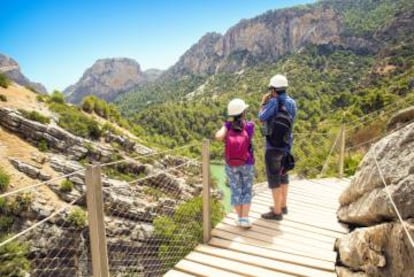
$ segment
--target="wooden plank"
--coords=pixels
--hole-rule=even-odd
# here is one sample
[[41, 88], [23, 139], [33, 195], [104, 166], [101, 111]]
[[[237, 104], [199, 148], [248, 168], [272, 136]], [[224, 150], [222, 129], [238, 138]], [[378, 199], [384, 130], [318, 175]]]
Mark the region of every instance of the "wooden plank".
[[[274, 222], [260, 218], [251, 217], [252, 222], [254, 226], [266, 227], [266, 231], [268, 229], [277, 230], [283, 233], [290, 234], [296, 236], [298, 236], [309, 239], [319, 242], [325, 243], [330, 245], [334, 245], [336, 238], [328, 236], [323, 235], [305, 230], [301, 230], [301, 229], [283, 225], [278, 222]], [[232, 220], [236, 219], [237, 217], [236, 213], [232, 213], [225, 216]], [[256, 231], [259, 230], [255, 228]]]
[[[267, 235], [276, 237], [284, 239], [288, 241], [297, 242], [303, 243], [303, 244], [326, 250], [333, 250], [334, 242], [329, 242], [319, 241], [309, 237], [305, 237], [299, 234], [292, 234], [287, 232], [283, 232], [279, 229], [275, 229], [261, 226], [256, 224], [252, 220], [253, 226], [250, 230]], [[232, 226], [236, 227], [235, 222], [234, 224], [234, 219], [228, 218], [224, 218], [221, 223]]]
[[214, 237], [210, 240], [209, 245], [228, 249], [245, 253], [267, 258], [281, 261], [312, 268], [333, 272], [335, 271], [335, 267], [334, 263], [309, 257], [287, 253], [276, 249], [271, 249], [244, 243]]
[[[306, 201], [310, 203], [315, 203], [321, 206], [324, 206], [330, 209], [334, 208], [335, 209], [340, 206], [338, 199], [339, 196], [333, 196], [332, 194], [328, 196], [315, 196], [315, 197], [310, 194], [308, 194], [305, 192], [297, 192], [293, 190], [289, 190], [288, 193], [288, 200], [291, 196], [291, 198], [299, 200]], [[253, 196], [255, 197], [259, 197], [272, 198], [271, 192], [269, 191], [264, 191]], [[330, 198], [335, 198], [333, 199], [328, 199]]]
[[[339, 203], [337, 199], [337, 198], [329, 200], [327, 198], [317, 197], [307, 196], [306, 193], [300, 194], [296, 194], [290, 191], [289, 193], [288, 191], [288, 200], [290, 199], [294, 199], [302, 201], [305, 201], [309, 203], [313, 203], [320, 206], [335, 210], [339, 207]], [[267, 194], [266, 192], [256, 195], [254, 196], [256, 197], [262, 197], [270, 199], [272, 199], [272, 197], [270, 191]]]
[[318, 188], [322, 188], [328, 190], [335, 191], [339, 191], [347, 187], [349, 183], [343, 183], [335, 181], [328, 180], [322, 179], [304, 179], [302, 180], [290, 182], [292, 183], [289, 185], [293, 185], [298, 187], [309, 188], [314, 188], [312, 187]]
[[[299, 223], [303, 225], [306, 225], [321, 229], [327, 230], [338, 233], [337, 237], [340, 237], [348, 232], [346, 228], [339, 225], [335, 222], [325, 222], [318, 220], [317, 215], [312, 216], [289, 213], [288, 215], [283, 217], [283, 221], [278, 222], [290, 222]], [[260, 215], [269, 211], [267, 208], [261, 207], [254, 205], [251, 209], [250, 213], [254, 212], [260, 214]], [[277, 220], [272, 220], [266, 219], [269, 221], [275, 221]]]
[[312, 189], [308, 189], [296, 187], [294, 186], [289, 186], [288, 189], [289, 193], [302, 194], [304, 194], [308, 196], [326, 199], [332, 200], [333, 202], [337, 202], [338, 197], [339, 197], [342, 192], [343, 191], [338, 192], [326, 191]]
[[257, 256], [236, 251], [209, 246], [204, 245], [200, 245], [196, 247], [195, 251], [202, 252], [200, 253], [216, 256], [222, 258], [229, 259], [246, 264], [257, 266], [274, 271], [288, 274], [292, 274], [296, 276], [303, 276], [328, 277], [336, 276], [335, 272], [330, 272], [318, 270], [312, 268], [301, 266], [272, 259]]
[[[337, 232], [341, 234], [344, 234], [348, 232], [347, 228], [340, 225], [336, 222], [322, 222], [324, 221], [318, 219], [316, 215], [312, 216], [312, 217], [294, 214], [289, 212], [289, 214], [283, 218], [283, 221], [291, 221], [309, 225], [312, 226]], [[253, 211], [259, 213], [264, 213], [269, 211], [269, 208], [265, 206], [253, 205], [252, 204], [251, 211]]]
[[198, 252], [192, 252], [186, 256], [186, 259], [195, 262], [202, 264], [213, 266], [221, 269], [233, 272], [233, 273], [242, 274], [245, 276], [272, 276], [289, 277], [293, 275], [280, 272], [276, 272], [262, 268], [263, 267], [254, 266], [230, 260], [223, 258], [215, 257], [217, 256], [208, 255]]
[[175, 270], [171, 270], [169, 271], [165, 274], [162, 276], [167, 277], [189, 277], [194, 276], [196, 275], [189, 274], [181, 271]]
[[244, 275], [242, 275], [237, 274], [233, 273], [223, 270], [218, 269], [214, 267], [202, 264], [188, 260], [184, 259], [179, 262], [175, 265], [175, 268], [179, 270], [190, 274], [194, 274], [198, 276], [214, 276], [233, 277], [239, 277]]
[[[329, 215], [330, 215], [336, 218], [336, 213], [337, 207], [333, 208], [329, 208], [312, 203], [308, 201], [304, 201], [298, 200], [288, 195], [287, 203], [289, 207], [299, 211], [302, 210], [308, 211], [311, 210], [315, 210], [324, 214]], [[255, 203], [261, 203], [261, 202], [265, 203], [269, 206], [273, 206], [273, 199], [269, 197], [257, 196], [255, 196], [252, 202]]]
[[260, 219], [269, 224], [281, 225], [299, 229], [300, 230], [306, 231], [326, 236], [333, 238], [338, 238], [343, 236], [344, 235], [342, 232], [338, 232], [320, 228], [317, 226], [312, 226], [310, 225], [292, 221], [284, 220], [280, 221], [270, 220], [266, 220], [261, 218], [261, 213], [253, 210], [249, 211], [249, 216], [258, 219]]
[[[242, 242], [246, 239], [250, 239], [259, 240], [278, 248], [285, 252], [304, 256], [317, 257], [324, 260], [335, 262], [337, 253], [332, 250], [325, 250], [296, 242], [286, 240], [282, 238], [275, 237], [259, 233], [249, 230], [243, 230], [239, 228], [223, 224], [218, 224], [212, 232], [213, 236], [221, 237], [227, 239], [237, 239], [237, 241]], [[227, 234], [223, 234], [224, 231]], [[230, 233], [231, 235], [227, 235]]]
[[[329, 226], [333, 226], [338, 225], [338, 228], [341, 229], [338, 221], [336, 217], [337, 216], [328, 216], [323, 214], [316, 211], [313, 212], [309, 211], [298, 211], [293, 208], [289, 209], [289, 213], [286, 215], [284, 215], [284, 218], [295, 219], [300, 219], [304, 218], [306, 221], [317, 222], [319, 223], [317, 224], [323, 224]], [[252, 206], [253, 206], [258, 209], [260, 209], [264, 212], [269, 212], [269, 204], [261, 202], [254, 202]]]

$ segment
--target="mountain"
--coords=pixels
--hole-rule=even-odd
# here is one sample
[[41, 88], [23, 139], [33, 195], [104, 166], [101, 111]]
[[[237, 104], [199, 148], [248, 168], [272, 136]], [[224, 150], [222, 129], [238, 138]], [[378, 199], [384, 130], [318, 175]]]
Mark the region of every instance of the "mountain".
[[121, 93], [130, 90], [140, 84], [153, 80], [160, 75], [160, 71], [152, 69], [144, 72], [142, 72], [140, 65], [135, 60], [127, 58], [113, 58], [109, 59], [101, 59], [96, 61], [91, 67], [86, 70], [80, 80], [75, 84], [68, 87], [64, 91], [68, 101], [74, 103], [79, 103], [85, 95], [95, 95], [106, 100], [112, 100]]
[[45, 87], [40, 83], [30, 81], [28, 78], [21, 73], [19, 64], [13, 59], [0, 53], [0, 73], [4, 73], [8, 78], [20, 85], [28, 87], [40, 93], [47, 93], [47, 91]]
[[168, 72], [178, 77], [187, 74], [206, 74], [210, 75], [219, 72], [235, 72], [249, 66], [253, 66], [262, 63], [274, 62], [284, 55], [295, 52], [310, 44], [331, 44], [357, 50], [372, 51], [376, 47], [368, 41], [362, 40], [356, 43], [357, 39], [350, 38], [344, 39], [340, 35], [344, 28], [340, 14], [328, 5], [319, 5], [315, 6], [309, 6], [280, 10], [274, 10], [248, 20], [243, 20], [231, 28], [223, 35], [215, 33], [208, 33], [189, 49]]
[[[279, 10], [272, 10], [251, 19], [244, 19], [232, 27], [223, 35], [216, 33], [208, 33], [186, 51], [175, 64], [166, 71], [162, 75], [156, 82], [143, 85], [124, 94], [116, 99], [116, 103], [128, 105], [128, 109], [135, 111], [140, 110], [147, 105], [172, 100], [176, 101], [204, 86], [208, 78], [222, 74], [241, 73], [245, 70], [266, 65], [274, 65], [290, 55], [298, 54], [313, 46], [317, 46], [321, 55], [328, 54], [334, 51], [349, 51], [357, 55], [373, 57], [391, 45], [409, 45], [413, 30], [412, 18], [413, 14], [413, 1], [403, 0], [396, 1], [386, 0], [377, 1], [371, 0], [337, 1], [329, 0], [301, 6]], [[281, 70], [286, 73], [288, 68], [286, 67]]]
[[[356, 0], [352, 1], [321, 1], [314, 4], [269, 12], [249, 20], [243, 20], [224, 34], [208, 33], [182, 55], [179, 61], [154, 82], [139, 86], [117, 98], [115, 103], [124, 115], [143, 127], [142, 136], [171, 148], [209, 138], [225, 119], [225, 108], [229, 100], [236, 97], [243, 98], [250, 106], [247, 118], [254, 120], [270, 77], [281, 72], [287, 75], [290, 86], [287, 92], [296, 99], [299, 109], [294, 132], [309, 134], [298, 138], [294, 151], [298, 158], [298, 175], [315, 175], [320, 172], [334, 138], [341, 124], [350, 124], [348, 146], [357, 149], [359, 144], [382, 133], [389, 113], [414, 103], [414, 72], [414, 2], [405, 0], [393, 1]], [[386, 108], [387, 112], [369, 123], [353, 126], [362, 116]], [[211, 159], [221, 159], [222, 153], [221, 145], [212, 144]], [[347, 170], [352, 173], [358, 163], [358, 153], [354, 153], [356, 160], [349, 162]], [[259, 150], [263, 141], [259, 130], [256, 134], [256, 143]], [[261, 160], [262, 151], [257, 151], [257, 161]]]

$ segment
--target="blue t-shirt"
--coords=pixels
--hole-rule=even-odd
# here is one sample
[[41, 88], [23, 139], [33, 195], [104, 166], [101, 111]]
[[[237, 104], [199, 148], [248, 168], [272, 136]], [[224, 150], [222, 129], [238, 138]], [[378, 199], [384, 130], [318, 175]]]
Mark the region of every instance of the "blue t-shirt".
[[[281, 93], [278, 97], [271, 98], [265, 106], [264, 105], [258, 115], [259, 119], [267, 126], [271, 118], [278, 112], [279, 106], [279, 100], [281, 103], [286, 109], [289, 114], [292, 118], [292, 122], [295, 119], [297, 110], [296, 103], [294, 100], [285, 93]], [[293, 136], [291, 135], [289, 146], [282, 148], [273, 147], [266, 139], [266, 149], [276, 149], [281, 151], [286, 152], [290, 151], [293, 141]]]

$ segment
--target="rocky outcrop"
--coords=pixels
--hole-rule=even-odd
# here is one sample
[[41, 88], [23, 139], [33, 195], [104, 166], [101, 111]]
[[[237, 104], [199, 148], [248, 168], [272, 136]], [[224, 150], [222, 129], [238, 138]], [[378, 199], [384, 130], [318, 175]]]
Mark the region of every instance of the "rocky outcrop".
[[[140, 65], [135, 60], [126, 58], [113, 58], [111, 59], [101, 59], [96, 61], [94, 65], [86, 70], [80, 80], [75, 84], [64, 90], [64, 94], [66, 95], [69, 102], [78, 103], [87, 95], [95, 95], [106, 100], [112, 100], [120, 93], [127, 91], [140, 84], [146, 81], [145, 76], [141, 70]], [[154, 74], [153, 70], [150, 74]]]
[[343, 36], [344, 26], [341, 14], [328, 3], [323, 3], [310, 7], [268, 11], [264, 14], [248, 20], [243, 20], [231, 28], [223, 35], [215, 33], [209, 33], [204, 36], [185, 53], [180, 58], [178, 62], [165, 73], [177, 77], [190, 74], [201, 75], [209, 75], [219, 72], [235, 72], [249, 66], [253, 66], [262, 63], [269, 63], [274, 62], [284, 55], [296, 52], [308, 45], [328, 45], [353, 50], [357, 52], [375, 52], [378, 48], [378, 44], [360, 37]]
[[40, 83], [32, 82], [26, 77], [21, 73], [19, 64], [14, 60], [13, 59], [2, 54], [0, 54], [0, 73], [4, 73], [8, 78], [20, 85], [28, 87], [40, 93], [47, 93], [47, 91], [45, 87]]
[[414, 268], [412, 264], [414, 257], [411, 245], [395, 210], [390, 201], [391, 196], [411, 236], [414, 237], [414, 166], [412, 162], [414, 158], [414, 122], [389, 135], [373, 145], [359, 166], [359, 170], [349, 186], [341, 195], [339, 200], [341, 205], [337, 213], [339, 220], [355, 226], [367, 226], [355, 230], [337, 241], [336, 246], [339, 253], [340, 263], [346, 268], [338, 271], [339, 276], [414, 276]]
[[391, 117], [388, 123], [387, 124], [387, 129], [390, 130], [404, 126], [404, 125], [414, 121], [414, 106], [411, 106], [411, 107], [401, 110]]
[[44, 181], [50, 180], [51, 176], [50, 175], [43, 172], [42, 171], [42, 170], [31, 165], [14, 158], [9, 158], [10, 163], [18, 170], [22, 172], [28, 176], [32, 178], [37, 179]]
[[[19, 136], [37, 146], [42, 141], [47, 144], [48, 149], [61, 153], [67, 154], [72, 159], [79, 160], [87, 156], [94, 160], [102, 162], [108, 162], [112, 160], [114, 156], [114, 150], [101, 144], [75, 136], [67, 131], [53, 124], [44, 124], [27, 119], [20, 114], [17, 110], [6, 108], [0, 108], [0, 126], [19, 135]], [[147, 154], [152, 151], [146, 147], [142, 146], [125, 139], [122, 140], [126, 147], [132, 147], [133, 151], [140, 154]]]

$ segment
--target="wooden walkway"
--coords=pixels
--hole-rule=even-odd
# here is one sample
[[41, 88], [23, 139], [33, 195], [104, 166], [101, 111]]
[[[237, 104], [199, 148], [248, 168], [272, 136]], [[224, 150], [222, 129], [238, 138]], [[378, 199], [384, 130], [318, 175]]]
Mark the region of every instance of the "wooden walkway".
[[348, 232], [347, 228], [337, 222], [336, 211], [339, 205], [337, 199], [349, 182], [344, 179], [320, 179], [316, 180], [301, 180], [292, 182], [289, 186], [288, 205], [289, 212], [282, 221], [267, 220], [261, 219], [260, 214], [269, 211], [269, 207], [272, 203], [271, 195], [265, 184], [261, 184], [256, 187], [250, 215], [254, 226], [249, 231], [236, 226], [234, 220], [236, 215], [232, 213], [228, 214], [212, 231], [212, 238], [207, 245], [199, 245], [164, 276], [283, 276], [336, 276], [335, 270], [336, 254], [333, 248], [336, 239]]

